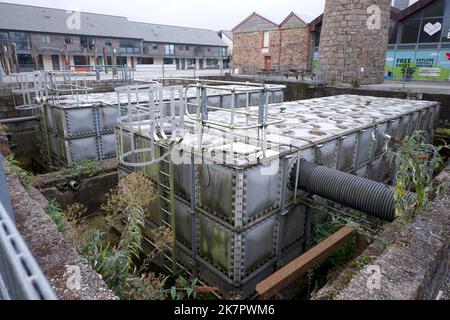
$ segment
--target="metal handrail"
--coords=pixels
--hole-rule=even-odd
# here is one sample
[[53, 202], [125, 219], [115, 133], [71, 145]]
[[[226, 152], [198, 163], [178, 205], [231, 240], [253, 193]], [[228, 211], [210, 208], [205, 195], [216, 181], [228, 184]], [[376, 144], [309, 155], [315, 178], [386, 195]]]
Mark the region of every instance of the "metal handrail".
[[47, 280], [28, 248], [16, 227], [7, 212], [2, 202], [0, 202], [0, 300], [55, 300], [57, 299]]

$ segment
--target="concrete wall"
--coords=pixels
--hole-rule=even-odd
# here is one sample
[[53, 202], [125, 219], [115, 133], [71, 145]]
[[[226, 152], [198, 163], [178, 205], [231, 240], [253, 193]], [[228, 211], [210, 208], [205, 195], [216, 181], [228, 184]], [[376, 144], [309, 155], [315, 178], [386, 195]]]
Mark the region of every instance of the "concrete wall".
[[327, 0], [323, 20], [318, 61], [318, 78], [325, 81], [340, 80], [350, 83], [354, 78], [358, 78], [362, 84], [374, 84], [383, 82], [384, 70], [388, 40], [388, 31], [390, 18], [391, 0]]
[[[84, 205], [87, 209], [87, 215], [99, 213], [101, 205], [107, 202], [107, 194], [118, 185], [117, 160], [107, 160], [101, 163], [101, 167], [98, 173], [92, 177], [84, 177], [76, 179], [72, 178], [70, 171], [63, 171], [37, 176], [33, 184], [48, 200], [55, 199], [64, 208], [73, 203], [79, 203]], [[68, 182], [76, 180], [80, 185], [80, 190], [74, 190], [69, 186]]]

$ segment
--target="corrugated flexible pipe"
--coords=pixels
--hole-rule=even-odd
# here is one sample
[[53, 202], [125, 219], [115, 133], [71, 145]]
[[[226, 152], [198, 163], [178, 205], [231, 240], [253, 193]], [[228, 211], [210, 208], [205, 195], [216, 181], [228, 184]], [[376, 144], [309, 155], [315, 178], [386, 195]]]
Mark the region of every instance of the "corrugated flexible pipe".
[[[391, 222], [395, 220], [395, 193], [393, 188], [384, 184], [337, 170], [326, 167], [303, 160], [300, 163], [298, 189], [330, 200], [375, 217]], [[295, 163], [294, 170], [291, 171], [290, 182], [290, 189], [295, 188], [296, 179], [295, 175], [297, 171]], [[408, 193], [408, 199], [413, 199], [416, 194]]]

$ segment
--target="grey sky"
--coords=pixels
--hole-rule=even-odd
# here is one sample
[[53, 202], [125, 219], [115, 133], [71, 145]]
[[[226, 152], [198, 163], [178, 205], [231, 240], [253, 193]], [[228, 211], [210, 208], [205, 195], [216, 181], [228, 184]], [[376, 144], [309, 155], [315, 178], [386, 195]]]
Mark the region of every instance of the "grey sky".
[[291, 11], [296, 12], [306, 20], [311, 21], [323, 12], [325, 0], [204, 0], [110, 0], [106, 1], [92, 0], [5, 0], [4, 2], [49, 7], [63, 9], [74, 7], [81, 11], [125, 16], [131, 20], [136, 21], [212, 29], [217, 30], [221, 29], [230, 30], [254, 11], [261, 14], [279, 24]]

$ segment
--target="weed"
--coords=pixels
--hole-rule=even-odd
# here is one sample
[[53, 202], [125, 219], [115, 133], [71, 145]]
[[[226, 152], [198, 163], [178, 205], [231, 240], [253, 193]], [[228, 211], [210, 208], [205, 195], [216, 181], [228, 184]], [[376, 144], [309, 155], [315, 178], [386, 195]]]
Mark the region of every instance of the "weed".
[[[433, 179], [435, 171], [444, 164], [444, 160], [440, 154], [441, 150], [450, 148], [446, 145], [440, 146], [436, 146], [426, 143], [426, 139], [422, 131], [416, 131], [410, 137], [406, 137], [403, 141], [397, 141], [390, 136], [385, 148], [387, 155], [392, 157], [392, 161], [395, 161], [398, 168], [396, 176], [396, 184], [395, 197], [397, 217], [402, 217], [407, 212], [412, 212], [416, 209], [427, 207], [433, 194], [442, 190], [443, 186], [434, 187], [431, 183]], [[411, 198], [407, 192], [416, 192], [416, 197]]]
[[374, 262], [375, 261], [375, 257], [373, 256], [362, 256], [358, 258], [355, 263], [355, 268], [356, 266], [357, 271], [359, 271], [363, 269], [368, 265]]
[[6, 156], [6, 159], [9, 165], [9, 173], [11, 174], [15, 174], [18, 178], [22, 185], [28, 190], [31, 186], [33, 178], [32, 174], [26, 170], [20, 167], [20, 162], [16, 161], [13, 154]]
[[60, 232], [64, 230], [65, 224], [65, 220], [63, 212], [59, 203], [54, 199], [50, 201], [44, 209], [44, 212], [50, 217], [57, 227]]
[[70, 173], [73, 178], [77, 179], [81, 177], [93, 177], [100, 169], [100, 163], [98, 160], [92, 159], [86, 159], [75, 163], [73, 167], [70, 169]]

